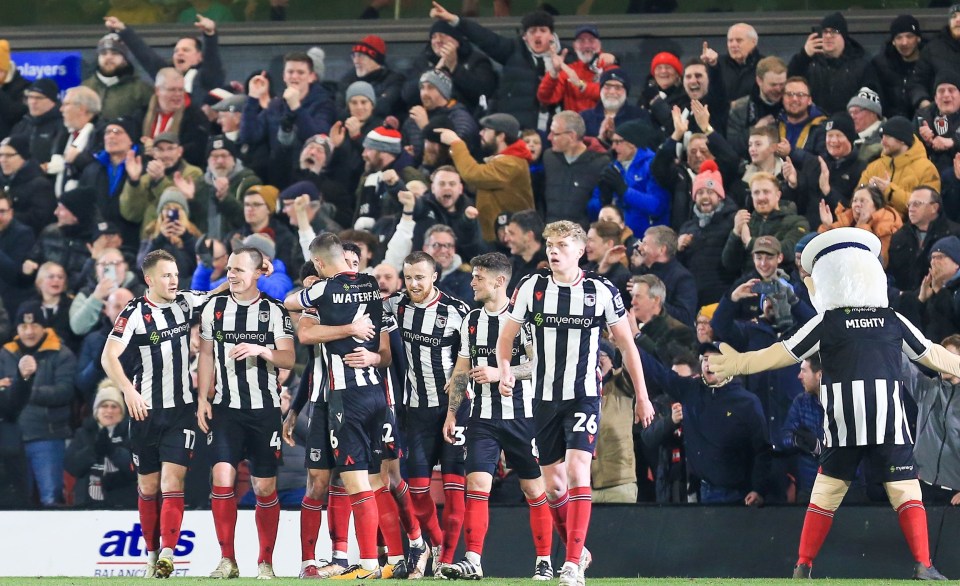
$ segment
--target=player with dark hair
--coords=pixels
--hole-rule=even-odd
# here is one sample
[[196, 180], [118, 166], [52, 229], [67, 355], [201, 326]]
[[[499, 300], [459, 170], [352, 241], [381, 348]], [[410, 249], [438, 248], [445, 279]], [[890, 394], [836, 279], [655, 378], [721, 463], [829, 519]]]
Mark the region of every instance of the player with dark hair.
[[[194, 392], [190, 385], [189, 360], [190, 325], [207, 299], [227, 288], [227, 283], [208, 293], [177, 291], [179, 275], [175, 258], [164, 250], [156, 250], [146, 255], [141, 267], [148, 289], [144, 295], [131, 301], [118, 316], [105, 346], [101, 362], [106, 375], [122, 390], [130, 418], [131, 449], [138, 476], [138, 507], [147, 556], [145, 571], [146, 576], [170, 577], [174, 569], [174, 550], [178, 542], [184, 507], [184, 480], [196, 440], [196, 410]], [[141, 363], [132, 382], [126, 375], [119, 357], [131, 343], [135, 348], [134, 356]]]
[[488, 502], [494, 474], [502, 451], [506, 453], [508, 466], [517, 472], [522, 490], [530, 507], [530, 522], [536, 553], [534, 580], [550, 580], [554, 575], [550, 559], [553, 529], [534, 441], [532, 370], [534, 366], [532, 334], [529, 325], [525, 324], [514, 340], [510, 369], [520, 384], [511, 396], [502, 396], [496, 384], [500, 379], [495, 357], [498, 334], [507, 317], [509, 301], [506, 291], [512, 270], [510, 260], [501, 253], [487, 253], [471, 259], [473, 298], [483, 306], [471, 311], [463, 321], [460, 332], [460, 347], [453, 373], [444, 431], [445, 440], [453, 444], [456, 440], [457, 414], [461, 405], [467, 401], [468, 386], [473, 399], [469, 423], [466, 430], [467, 464], [467, 485], [465, 518], [466, 554], [462, 562], [441, 566], [441, 572], [448, 578], [478, 579], [483, 577], [481, 554], [488, 524]]
[[577, 265], [586, 247], [586, 235], [580, 225], [569, 221], [558, 221], [547, 225], [544, 230], [549, 269], [525, 277], [514, 292], [509, 318], [502, 324], [497, 345], [501, 393], [508, 396], [514, 392], [516, 378], [512, 371], [513, 342], [524, 323], [532, 323], [537, 364], [534, 369], [536, 444], [555, 524], [566, 545], [566, 560], [560, 572], [560, 586], [576, 586], [584, 583], [584, 572], [592, 561], [585, 544], [591, 508], [590, 467], [599, 428], [601, 378], [598, 366], [600, 332], [608, 327], [622, 354], [624, 363], [636, 391], [635, 421], [646, 426], [653, 420], [654, 411], [648, 397], [638, 352], [633, 340], [621, 294], [609, 281], [598, 275], [582, 271]]
[[229, 257], [226, 268], [229, 293], [211, 297], [201, 313], [201, 335], [198, 369], [197, 427], [206, 434], [213, 455], [211, 507], [222, 557], [211, 578], [239, 578], [234, 548], [237, 514], [237, 500], [234, 491], [238, 464], [248, 458], [251, 464], [252, 487], [256, 497], [256, 524], [259, 540], [258, 579], [275, 578], [272, 564], [280, 514], [276, 485], [281, 446], [281, 414], [277, 370], [293, 368], [295, 361], [292, 320], [279, 302], [260, 293], [256, 282], [266, 270], [262, 254], [256, 248], [237, 248]]

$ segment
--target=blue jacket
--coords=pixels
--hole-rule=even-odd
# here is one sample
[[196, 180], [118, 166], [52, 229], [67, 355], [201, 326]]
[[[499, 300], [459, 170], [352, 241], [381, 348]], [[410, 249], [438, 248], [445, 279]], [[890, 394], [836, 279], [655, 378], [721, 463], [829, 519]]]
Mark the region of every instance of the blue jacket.
[[[274, 271], [270, 276], [260, 276], [257, 285], [259, 290], [266, 295], [275, 299], [282, 301], [293, 288], [293, 282], [287, 274], [285, 265], [280, 259], [272, 259]], [[209, 291], [217, 287], [225, 281], [226, 277], [211, 282], [212, 269], [198, 263], [191, 282], [191, 289], [199, 291]]]
[[693, 328], [698, 308], [697, 304], [698, 298], [697, 284], [692, 273], [675, 258], [665, 263], [654, 263], [651, 267], [642, 269], [642, 274], [652, 274], [658, 277], [664, 283], [667, 295], [664, 306], [667, 312], [677, 320]]
[[[802, 392], [793, 399], [780, 431], [780, 450], [791, 450], [797, 447], [794, 442], [794, 432], [800, 429], [808, 430], [822, 442], [824, 441], [823, 423], [824, 419], [824, 410], [817, 396]], [[801, 490], [809, 491], [812, 487], [819, 468], [819, 463], [817, 458], [804, 450], [797, 454], [796, 465], [798, 476], [798, 485]]]
[[[670, 193], [658, 184], [652, 175], [649, 168], [656, 153], [648, 149], [639, 149], [626, 170], [618, 160], [612, 163], [621, 173], [627, 185], [627, 190], [622, 197], [615, 197], [613, 203], [622, 210], [626, 224], [634, 233], [642, 237], [648, 227], [656, 225], [668, 225], [670, 220]], [[601, 208], [606, 202], [601, 201], [600, 190], [596, 188], [588, 206], [588, 211], [591, 221], [596, 221]]]
[[[598, 137], [600, 128], [605, 116], [605, 110], [602, 103], [598, 100], [597, 105], [592, 109], [584, 111], [580, 113], [585, 125], [585, 136]], [[628, 121], [641, 118], [648, 122], [653, 126], [657, 126], [653, 121], [648, 112], [635, 105], [628, 103], [624, 103], [614, 118], [614, 125], [616, 126]]]
[[296, 134], [295, 141], [300, 145], [312, 136], [321, 133], [328, 133], [335, 119], [335, 107], [333, 99], [321, 83], [313, 83], [297, 111], [292, 113], [283, 97], [272, 98], [266, 110], [261, 108], [259, 101], [249, 97], [243, 111], [239, 142], [253, 146], [268, 141], [271, 152], [281, 147], [278, 134], [283, 123], [287, 122], [285, 130], [289, 130], [291, 124]]
[[703, 383], [701, 378], [682, 377], [644, 351], [640, 350], [643, 372], [648, 383], [665, 392], [681, 403], [683, 410], [684, 445], [691, 471], [715, 486], [758, 492], [763, 497], [769, 492], [772, 458], [767, 439], [767, 428], [759, 401], [756, 396], [745, 389], [739, 379], [735, 378], [720, 388], [712, 388]]

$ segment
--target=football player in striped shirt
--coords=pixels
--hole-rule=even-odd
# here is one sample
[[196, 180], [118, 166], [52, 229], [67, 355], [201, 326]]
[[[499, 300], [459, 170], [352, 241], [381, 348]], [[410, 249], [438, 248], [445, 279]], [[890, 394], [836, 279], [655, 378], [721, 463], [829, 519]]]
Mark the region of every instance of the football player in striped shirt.
[[[405, 423], [408, 459], [406, 464], [412, 500], [421, 529], [426, 531], [431, 551], [411, 546], [407, 563], [411, 578], [422, 578], [427, 558], [433, 557], [434, 576], [439, 573], [440, 564], [452, 562], [463, 523], [465, 480], [464, 476], [465, 440], [463, 433], [468, 416], [467, 403], [460, 408], [460, 421], [456, 428], [456, 441], [450, 445], [443, 440], [443, 429], [447, 408], [447, 395], [444, 391], [454, 366], [456, 352], [460, 342], [460, 325], [468, 310], [462, 302], [440, 291], [435, 284], [438, 278], [437, 264], [428, 253], [417, 251], [404, 258], [403, 271], [405, 289], [388, 298], [384, 304], [386, 311], [396, 317], [407, 359], [405, 394], [407, 404]], [[444, 486], [443, 532], [437, 522], [436, 507], [430, 495], [430, 485], [433, 467], [440, 463]]]
[[[148, 288], [144, 296], [132, 300], [119, 315], [105, 346], [101, 362], [106, 374], [122, 391], [131, 419], [130, 430], [133, 459], [138, 475], [138, 510], [147, 553], [146, 576], [169, 577], [174, 571], [173, 552], [178, 542], [184, 507], [184, 480], [196, 440], [196, 406], [189, 376], [189, 344], [191, 323], [199, 314], [199, 310], [209, 297], [227, 289], [226, 282], [211, 292], [178, 291], [179, 275], [175, 258], [167, 251], [158, 250], [147, 253], [141, 267]], [[131, 343], [135, 346], [140, 366], [132, 382], [125, 374], [119, 357]]]
[[276, 485], [279, 460], [281, 455], [281, 417], [277, 368], [293, 368], [295, 361], [292, 323], [289, 315], [279, 302], [260, 293], [256, 282], [265, 271], [264, 258], [258, 249], [248, 247], [235, 249], [228, 259], [226, 270], [229, 293], [210, 297], [201, 314], [201, 337], [198, 370], [198, 427], [205, 434], [212, 453], [212, 511], [222, 557], [211, 578], [237, 578], [239, 574], [234, 548], [238, 504], [234, 492], [238, 464], [248, 458], [251, 467], [252, 487], [257, 501], [255, 516], [260, 548], [258, 560], [258, 579], [269, 579], [275, 577], [272, 565], [280, 514]]
[[547, 225], [544, 231], [549, 268], [525, 277], [514, 292], [509, 318], [501, 327], [497, 349], [501, 393], [512, 394], [515, 384], [512, 363], [514, 340], [525, 322], [533, 325], [536, 362], [534, 371], [536, 443], [555, 525], [566, 546], [566, 560], [560, 572], [560, 586], [575, 586], [584, 584], [584, 572], [591, 562], [590, 552], [584, 547], [591, 509], [590, 467], [599, 426], [601, 377], [598, 365], [600, 336], [603, 329], [609, 329], [623, 357], [624, 365], [636, 389], [636, 421], [646, 426], [652, 421], [654, 411], [648, 397], [638, 352], [634, 344], [620, 292], [606, 278], [580, 270], [578, 263], [585, 250], [587, 236], [580, 225], [569, 221], [558, 221]]
[[451, 384], [444, 434], [449, 443], [456, 441], [457, 413], [461, 404], [467, 401], [468, 386], [473, 397], [470, 419], [465, 433], [467, 453], [467, 485], [465, 518], [466, 554], [462, 562], [441, 566], [441, 572], [450, 579], [478, 579], [483, 577], [481, 555], [488, 524], [488, 502], [494, 474], [502, 451], [506, 454], [508, 466], [517, 472], [522, 490], [530, 507], [530, 522], [536, 553], [534, 580], [550, 580], [554, 575], [550, 559], [553, 527], [537, 456], [534, 437], [532, 371], [533, 363], [533, 345], [530, 328], [525, 323], [514, 340], [511, 362], [512, 373], [520, 383], [510, 395], [501, 395], [498, 387], [499, 375], [496, 358], [497, 339], [501, 326], [507, 319], [509, 300], [506, 293], [512, 271], [511, 261], [501, 253], [487, 253], [471, 259], [474, 300], [483, 306], [468, 313], [461, 327], [461, 342]]

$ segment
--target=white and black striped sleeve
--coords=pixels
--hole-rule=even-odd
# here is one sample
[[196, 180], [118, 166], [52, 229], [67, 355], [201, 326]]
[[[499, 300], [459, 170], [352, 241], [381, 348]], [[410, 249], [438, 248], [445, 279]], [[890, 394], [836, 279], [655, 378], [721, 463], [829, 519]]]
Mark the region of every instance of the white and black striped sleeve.
[[928, 339], [907, 319], [899, 313], [894, 313], [901, 323], [903, 331], [902, 334], [903, 339], [902, 348], [903, 353], [912, 361], [916, 361], [922, 358], [929, 352], [932, 342]]
[[309, 287], [301, 290], [299, 296], [300, 305], [305, 308], [316, 307], [316, 303], [320, 300], [325, 290], [328, 280], [323, 280], [315, 283]]
[[128, 303], [118, 316], [115, 322], [114, 326], [109, 335], [110, 338], [119, 341], [124, 347], [128, 346], [137, 329], [142, 326], [142, 313], [139, 309], [140, 305], [140, 299], [134, 299]]
[[508, 314], [509, 318], [518, 323], [523, 323], [527, 321], [532, 307], [534, 289], [536, 285], [538, 276], [536, 273], [523, 278], [515, 289]]
[[460, 341], [458, 353], [458, 356], [469, 359], [470, 357], [470, 343], [469, 330], [470, 314], [468, 314], [467, 318], [462, 321], [460, 329]]
[[604, 318], [608, 327], [616, 324], [626, 315], [626, 311], [622, 297], [619, 291], [609, 280], [602, 278], [600, 280], [604, 286], [604, 290], [610, 297], [604, 305]]
[[819, 351], [822, 334], [822, 325], [824, 317], [824, 313], [818, 313], [788, 339], [781, 342], [794, 359], [799, 362], [805, 359]]
[[383, 313], [381, 320], [381, 333], [390, 333], [398, 329], [398, 324], [396, 318], [392, 315], [388, 313]]
[[190, 314], [191, 318], [195, 315], [195, 311], [203, 306], [209, 300], [213, 293], [209, 292], [188, 290], [179, 292], [189, 305], [191, 309]]
[[272, 330], [275, 346], [277, 340], [288, 338], [292, 339], [294, 335], [292, 321], [287, 310], [278, 303], [270, 302], [270, 306], [273, 313], [270, 320], [270, 326]]
[[213, 337], [214, 308], [212, 303], [204, 306], [201, 314], [200, 333], [201, 340], [212, 341]]

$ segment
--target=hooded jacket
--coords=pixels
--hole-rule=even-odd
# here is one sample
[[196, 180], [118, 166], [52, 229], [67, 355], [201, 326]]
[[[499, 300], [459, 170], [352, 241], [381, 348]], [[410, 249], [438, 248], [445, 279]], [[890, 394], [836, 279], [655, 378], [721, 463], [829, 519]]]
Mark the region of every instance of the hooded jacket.
[[788, 76], [804, 76], [808, 81], [812, 100], [828, 116], [836, 112], [845, 111], [847, 103], [851, 97], [855, 96], [860, 87], [867, 86], [874, 88], [879, 87], [863, 47], [858, 41], [848, 36], [844, 36], [845, 47], [840, 57], [834, 58], [821, 53], [810, 58], [802, 48], [793, 56], [788, 66]]
[[534, 209], [533, 193], [530, 178], [529, 162], [532, 158], [529, 150], [523, 140], [518, 139], [500, 153], [489, 158], [483, 163], [477, 163], [470, 154], [466, 144], [462, 141], [455, 142], [450, 148], [451, 157], [461, 178], [476, 194], [476, 202], [483, 239], [488, 242], [496, 241], [495, 219], [499, 214]]
[[656, 225], [668, 225], [670, 220], [671, 194], [659, 184], [653, 176], [650, 168], [655, 155], [653, 151], [639, 147], [633, 159], [625, 169], [620, 161], [610, 163], [620, 171], [627, 185], [627, 189], [623, 196], [615, 195], [611, 201], [606, 201], [600, 190], [595, 190], [588, 205], [588, 213], [591, 221], [596, 219], [601, 208], [612, 203], [622, 211], [625, 224], [636, 234], [643, 235], [648, 227]]
[[909, 147], [905, 153], [892, 157], [885, 155], [867, 165], [860, 178], [859, 184], [868, 184], [871, 177], [890, 177], [890, 186], [884, 194], [888, 203], [894, 207], [900, 214], [906, 215], [908, 198], [913, 189], [921, 185], [930, 186], [939, 191], [941, 187], [940, 175], [932, 162], [927, 158], [925, 149], [921, 140], [915, 136], [913, 145]]

